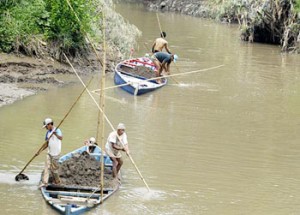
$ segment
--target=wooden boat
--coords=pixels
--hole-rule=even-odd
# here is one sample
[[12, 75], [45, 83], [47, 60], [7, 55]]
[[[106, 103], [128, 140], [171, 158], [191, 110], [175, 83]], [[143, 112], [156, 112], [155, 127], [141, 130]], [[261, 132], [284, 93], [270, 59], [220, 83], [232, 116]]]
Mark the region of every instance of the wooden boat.
[[149, 58], [145, 57], [141, 57], [139, 58], [131, 59], [123, 61], [116, 65], [115, 70], [114, 81], [116, 85], [122, 85], [121, 88], [131, 94], [136, 95], [141, 95], [152, 91], [162, 87], [167, 84], [167, 78], [161, 78], [161, 83], [158, 83], [157, 80], [147, 80], [150, 79], [155, 79], [156, 77], [155, 72], [156, 68], [153, 62]]
[[[46, 187], [42, 187], [41, 190], [43, 196], [47, 203], [62, 214], [80, 214], [100, 204], [108, 198], [117, 191], [119, 187], [119, 182], [115, 182], [113, 187], [104, 188], [103, 193], [103, 199], [101, 199], [101, 191], [96, 187], [77, 186], [57, 185], [50, 184]], [[59, 159], [59, 163], [62, 163], [67, 160], [78, 154], [87, 153], [87, 146], [84, 146], [63, 156]], [[100, 161], [102, 151], [97, 145], [94, 150], [90, 155], [94, 157], [98, 161]], [[105, 168], [112, 169], [112, 162], [108, 156], [104, 154], [104, 164]]]

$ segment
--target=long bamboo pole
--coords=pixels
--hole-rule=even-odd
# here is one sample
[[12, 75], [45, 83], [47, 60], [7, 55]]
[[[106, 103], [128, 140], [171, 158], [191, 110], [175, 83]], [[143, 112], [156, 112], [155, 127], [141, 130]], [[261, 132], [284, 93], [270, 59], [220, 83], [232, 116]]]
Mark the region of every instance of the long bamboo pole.
[[[87, 87], [86, 85], [80, 94], [70, 108], [64, 117], [61, 121], [56, 128], [57, 129], [61, 126], [64, 121], [73, 109], [74, 107], [81, 97], [91, 82], [93, 78], [91, 78], [87, 85]], [[43, 144], [39, 149], [37, 152], [29, 161], [19, 173], [15, 178], [17, 182], [18, 181], [20, 180], [17, 180], [19, 175], [21, 175], [27, 167], [32, 161], [32, 160], [40, 154], [42, 149], [44, 148], [48, 141], [52, 136], [55, 133], [53, 132], [50, 136]]]
[[[114, 132], [115, 131], [116, 131], [106, 115], [105, 115], [103, 111], [98, 104], [88, 89], [87, 90], [88, 94], [89, 94], [95, 103], [98, 109], [102, 112], [105, 119], [108, 123]], [[142, 180], [146, 186], [148, 190], [149, 191], [151, 190], [140, 172], [138, 168], [134, 162], [130, 154], [126, 153], [129, 158], [136, 169]], [[88, 40], [92, 46], [93, 49], [97, 57], [97, 58], [103, 67], [103, 64], [98, 54], [94, 45], [90, 39], [87, 33], [84, 31]], [[84, 83], [69, 60], [65, 54], [66, 53], [63, 53], [64, 57], [65, 57], [82, 84], [83, 84], [84, 87], [85, 85]], [[70, 3], [69, 0], [66, 0], [70, 8], [76, 17], [76, 18], [80, 24], [81, 25], [82, 25], [80, 20], [77, 15]], [[118, 138], [123, 146], [124, 146], [124, 144], [122, 140], [120, 138], [118, 134], [117, 136]]]
[[[103, 63], [97, 51], [96, 52], [96, 47], [95, 47], [93, 42], [91, 40], [88, 34], [83, 30], [84, 35], [85, 33], [86, 38], [89, 42], [91, 44], [92, 48], [95, 53], [97, 58], [101, 65], [102, 67], [103, 65]], [[80, 25], [81, 27], [82, 25], [81, 20], [79, 18], [77, 14], [73, 8], [69, 0], [66, 0], [67, 3], [69, 7], [74, 14], [76, 18]]]
[[[97, 107], [103, 114], [104, 118], [111, 128], [112, 130], [116, 132], [112, 124], [95, 99], [89, 90], [87, 88], [87, 91], [89, 95]], [[142, 175], [137, 166], [133, 160], [133, 159], [129, 153], [126, 153], [129, 158], [134, 166], [136, 170], [141, 178], [143, 182], [146, 186], [148, 190], [149, 192], [150, 190], [150, 189], [148, 185]], [[63, 53], [63, 54], [66, 59], [68, 63], [71, 67], [73, 71], [78, 78], [82, 85], [85, 86], [84, 82], [82, 80], [73, 66], [67, 56]], [[124, 144], [118, 134], [117, 136], [122, 145], [124, 146]]]
[[105, 75], [106, 65], [106, 32], [105, 13], [103, 13], [103, 62], [101, 82], [100, 104], [101, 108], [102, 106], [102, 111], [99, 110], [100, 116], [100, 128], [102, 129], [98, 130], [101, 132], [101, 147], [102, 151], [101, 156], [101, 204], [103, 201], [104, 181], [104, 137], [105, 127], [104, 123], [105, 103], [105, 94], [104, 90], [105, 86], [105, 81], [106, 73]]
[[[166, 78], [168, 77], [179, 76], [191, 74], [207, 71], [219, 68], [224, 66], [224, 64], [204, 69], [191, 71], [183, 73], [177, 74], [167, 75], [163, 77], [167, 77]], [[154, 80], [161, 79], [161, 77], [156, 77], [148, 79], [135, 82], [131, 82], [123, 84], [112, 86], [105, 88], [104, 90], [112, 89], [133, 84], [140, 83], [142, 82]], [[101, 89], [97, 89], [92, 91], [94, 93], [95, 93], [99, 91], [101, 91]]]
[[[163, 37], [162, 31], [163, 33], [161, 26], [158, 13], [156, 13], [156, 15], [159, 27], [161, 36]], [[171, 76], [171, 79], [177, 83], [178, 84], [180, 84], [180, 82], [175, 79], [175, 78]]]

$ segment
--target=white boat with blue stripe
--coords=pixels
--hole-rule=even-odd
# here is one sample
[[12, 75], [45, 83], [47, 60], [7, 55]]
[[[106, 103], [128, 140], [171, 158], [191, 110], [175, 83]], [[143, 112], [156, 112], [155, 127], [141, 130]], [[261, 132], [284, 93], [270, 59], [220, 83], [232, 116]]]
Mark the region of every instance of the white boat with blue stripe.
[[167, 79], [162, 77], [160, 82], [158, 82], [155, 72], [156, 68], [154, 64], [150, 58], [144, 57], [139, 57], [141, 58], [136, 58], [123, 61], [116, 65], [115, 70], [114, 81], [116, 85], [120, 85], [121, 88], [127, 92], [133, 95], [141, 95], [153, 91], [162, 87], [167, 84]]
[[[42, 194], [47, 203], [55, 209], [62, 214], [70, 215], [77, 214], [81, 214], [99, 205], [107, 199], [119, 189], [119, 185], [118, 181], [113, 187], [105, 188], [103, 190], [103, 200], [101, 197], [101, 190], [97, 187], [76, 186], [60, 185], [49, 184], [41, 189]], [[59, 163], [62, 163], [67, 160], [78, 154], [87, 153], [87, 146], [83, 146], [63, 156], [59, 159]], [[101, 158], [102, 151], [97, 145], [92, 153], [88, 153], [92, 156], [99, 162]], [[104, 164], [105, 168], [112, 169], [112, 162], [108, 156], [104, 154]]]

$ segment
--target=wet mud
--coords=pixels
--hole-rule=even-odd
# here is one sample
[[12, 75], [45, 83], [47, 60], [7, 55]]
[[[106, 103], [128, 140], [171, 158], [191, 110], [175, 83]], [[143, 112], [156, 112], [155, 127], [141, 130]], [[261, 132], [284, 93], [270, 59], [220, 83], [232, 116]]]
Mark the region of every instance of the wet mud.
[[[76, 154], [70, 159], [63, 162], [60, 166], [59, 170], [59, 174], [61, 181], [62, 185], [77, 186], [99, 187], [101, 183], [101, 163], [87, 153], [80, 154]], [[104, 188], [109, 188], [114, 187], [116, 182], [113, 178], [111, 169], [105, 168], [104, 171]]]
[[[78, 81], [72, 69], [68, 64], [55, 61], [52, 59], [41, 59], [22, 56], [18, 56], [11, 54], [6, 54], [0, 53], [0, 106], [7, 105], [31, 95], [50, 89], [50, 88], [61, 87]], [[101, 67], [95, 56], [91, 55], [88, 59], [79, 61], [78, 59], [71, 59], [73, 65], [80, 76], [85, 76], [98, 73]], [[113, 71], [115, 63], [119, 61], [119, 58], [113, 56], [109, 56], [106, 67], [108, 72]]]

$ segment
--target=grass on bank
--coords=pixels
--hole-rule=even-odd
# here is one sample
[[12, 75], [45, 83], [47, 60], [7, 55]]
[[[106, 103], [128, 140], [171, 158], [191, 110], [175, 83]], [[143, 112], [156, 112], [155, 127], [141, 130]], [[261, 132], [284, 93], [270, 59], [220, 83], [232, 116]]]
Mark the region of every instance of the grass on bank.
[[85, 39], [84, 32], [87, 32], [94, 42], [101, 44], [103, 31], [102, 27], [103, 11], [106, 11], [107, 27], [108, 31], [114, 33], [107, 36], [108, 42], [122, 52], [127, 53], [135, 42], [135, 37], [140, 35], [139, 31], [136, 27], [125, 22], [123, 18], [112, 10], [112, 0], [69, 0], [73, 8], [81, 21], [81, 23], [78, 22], [74, 14], [70, 9], [66, 0], [2, 0], [0, 3], [0, 51], [8, 53], [11, 52], [21, 52], [28, 55], [42, 56], [46, 53], [59, 60], [60, 53], [65, 52], [75, 56], [78, 54], [83, 55], [89, 51], [89, 47]]

